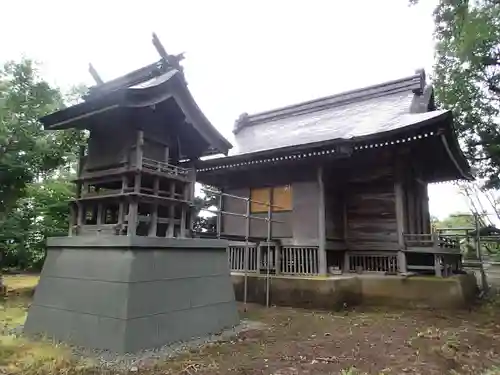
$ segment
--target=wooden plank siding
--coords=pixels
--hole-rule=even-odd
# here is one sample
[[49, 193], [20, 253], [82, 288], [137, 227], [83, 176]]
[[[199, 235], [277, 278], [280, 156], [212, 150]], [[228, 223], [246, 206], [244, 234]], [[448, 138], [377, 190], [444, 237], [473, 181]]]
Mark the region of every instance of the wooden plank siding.
[[382, 176], [373, 181], [353, 182], [349, 182], [346, 194], [346, 240], [349, 250], [395, 250], [399, 249], [398, 240], [395, 201], [394, 184], [392, 176]]

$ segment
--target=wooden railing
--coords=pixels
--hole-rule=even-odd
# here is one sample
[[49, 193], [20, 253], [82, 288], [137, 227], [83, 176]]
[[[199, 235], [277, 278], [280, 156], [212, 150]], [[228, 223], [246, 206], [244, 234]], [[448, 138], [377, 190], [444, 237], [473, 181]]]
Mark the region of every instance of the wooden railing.
[[147, 158], [142, 158], [142, 167], [151, 170], [155, 170], [162, 173], [165, 173], [176, 176], [187, 177], [189, 170], [184, 168], [173, 165], [163, 162]]
[[[245, 245], [230, 245], [228, 249], [229, 266], [231, 271], [241, 272], [245, 271]], [[247, 270], [249, 272], [257, 272], [257, 247], [255, 244], [251, 244], [248, 246], [248, 250], [247, 257], [248, 255]]]
[[[301, 275], [315, 275], [319, 273], [318, 254], [318, 247], [284, 246], [286, 247], [276, 246], [258, 246], [251, 243], [248, 247], [248, 259], [246, 263], [247, 267], [246, 271], [256, 273], [264, 273], [268, 270], [273, 273], [279, 274], [300, 276]], [[239, 245], [230, 245], [228, 249], [229, 266], [231, 271], [238, 272], [245, 272], [245, 244]]]
[[287, 246], [283, 247], [280, 247], [280, 253], [279, 262], [280, 266], [279, 273], [290, 275], [314, 275], [319, 273], [318, 256], [318, 247], [306, 247]]
[[397, 273], [398, 269], [398, 261], [397, 254], [382, 254], [360, 253], [357, 252], [353, 253], [349, 253], [349, 272], [374, 272], [393, 273]]
[[441, 235], [435, 233], [431, 234], [404, 234], [404, 238], [405, 244], [406, 249], [417, 248], [426, 248], [433, 249], [438, 252], [441, 249], [445, 249], [456, 250], [458, 253], [460, 250], [460, 243], [453, 236]]

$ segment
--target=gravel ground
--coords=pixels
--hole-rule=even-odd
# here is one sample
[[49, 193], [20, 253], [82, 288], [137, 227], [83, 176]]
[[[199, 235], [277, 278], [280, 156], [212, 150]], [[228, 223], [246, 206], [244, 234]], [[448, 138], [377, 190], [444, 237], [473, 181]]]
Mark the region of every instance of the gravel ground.
[[[142, 368], [152, 366], [159, 361], [163, 361], [188, 352], [199, 349], [212, 343], [223, 342], [229, 342], [236, 338], [237, 335], [247, 331], [262, 330], [267, 326], [260, 322], [246, 320], [242, 320], [238, 325], [229, 329], [226, 329], [219, 333], [197, 338], [187, 341], [168, 344], [158, 348], [144, 350], [134, 353], [119, 354], [105, 350], [90, 349], [76, 346], [72, 346], [73, 354], [77, 360], [90, 361], [97, 367], [103, 369], [112, 369], [120, 371], [128, 371], [135, 372]], [[9, 334], [16, 335], [22, 335], [23, 326], [18, 326], [8, 331]]]

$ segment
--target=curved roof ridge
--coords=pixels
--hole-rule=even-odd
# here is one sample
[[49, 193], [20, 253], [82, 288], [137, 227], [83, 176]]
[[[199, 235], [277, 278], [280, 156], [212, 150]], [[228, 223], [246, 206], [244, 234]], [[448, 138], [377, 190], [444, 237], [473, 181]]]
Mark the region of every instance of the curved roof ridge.
[[416, 95], [422, 95], [426, 83], [425, 70], [419, 69], [414, 75], [378, 84], [352, 90], [283, 107], [250, 115], [244, 112], [236, 121], [232, 132], [236, 134], [244, 127], [269, 121], [301, 114], [314, 112], [333, 107], [366, 100], [378, 97], [411, 90]]

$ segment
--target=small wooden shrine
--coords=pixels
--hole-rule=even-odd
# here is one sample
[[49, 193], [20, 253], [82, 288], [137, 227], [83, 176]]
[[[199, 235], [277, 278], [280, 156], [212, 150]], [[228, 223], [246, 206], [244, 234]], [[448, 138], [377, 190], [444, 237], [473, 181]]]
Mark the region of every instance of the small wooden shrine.
[[161, 57], [159, 61], [108, 82], [103, 82], [95, 70], [91, 69], [97, 83], [81, 103], [61, 110], [40, 119], [47, 130], [74, 128], [89, 131], [88, 145], [80, 151], [76, 198], [71, 204], [71, 223], [68, 236], [47, 239], [47, 256], [24, 329], [26, 334], [41, 334], [85, 347], [104, 349], [122, 353], [145, 349], [215, 333], [237, 324], [239, 319], [227, 262], [227, 240], [190, 238], [195, 177], [193, 162], [201, 156], [216, 152], [226, 154], [231, 146], [207, 120], [189, 93], [183, 72], [179, 64], [180, 56], [168, 55], [154, 35], [153, 42]]
[[[183, 56], [168, 55], [155, 36], [153, 41], [161, 56], [160, 60], [126, 75], [104, 83], [91, 66], [91, 71], [98, 85], [91, 87], [83, 103], [52, 114], [41, 119], [46, 129], [54, 130], [72, 127], [90, 131], [87, 147], [81, 149], [77, 180], [77, 196], [71, 207], [71, 221], [69, 235], [107, 234], [170, 237], [190, 237], [191, 218], [190, 207], [194, 197], [195, 170], [190, 163], [202, 156], [214, 152], [226, 154], [231, 146], [208, 121], [197, 106], [190, 94], [179, 62]], [[180, 160], [184, 161], [183, 166], [179, 166]]]

